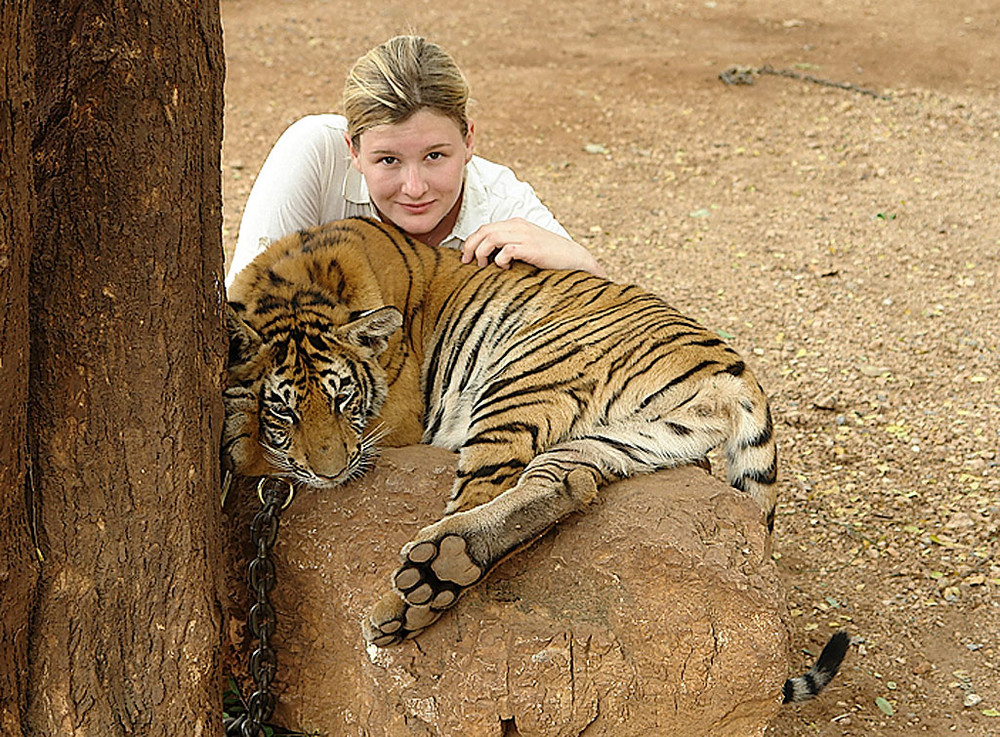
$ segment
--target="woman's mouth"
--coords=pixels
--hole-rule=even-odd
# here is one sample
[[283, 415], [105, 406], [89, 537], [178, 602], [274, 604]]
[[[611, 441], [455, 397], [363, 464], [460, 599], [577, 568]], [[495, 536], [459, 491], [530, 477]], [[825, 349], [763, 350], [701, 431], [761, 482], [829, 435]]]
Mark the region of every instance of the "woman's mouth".
[[433, 201], [429, 201], [422, 203], [397, 203], [399, 207], [409, 214], [416, 215], [422, 214], [428, 211], [433, 206]]

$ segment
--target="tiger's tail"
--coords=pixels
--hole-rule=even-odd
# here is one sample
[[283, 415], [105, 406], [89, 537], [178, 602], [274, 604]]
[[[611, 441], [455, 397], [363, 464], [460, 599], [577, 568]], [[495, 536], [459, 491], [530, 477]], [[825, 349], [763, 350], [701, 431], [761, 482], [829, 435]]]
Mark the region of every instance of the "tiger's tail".
[[813, 698], [822, 691], [824, 687], [830, 683], [837, 673], [849, 647], [851, 638], [846, 631], [841, 630], [834, 634], [824, 647], [819, 657], [812, 667], [805, 674], [787, 679], [783, 688], [783, 703], [800, 702]]

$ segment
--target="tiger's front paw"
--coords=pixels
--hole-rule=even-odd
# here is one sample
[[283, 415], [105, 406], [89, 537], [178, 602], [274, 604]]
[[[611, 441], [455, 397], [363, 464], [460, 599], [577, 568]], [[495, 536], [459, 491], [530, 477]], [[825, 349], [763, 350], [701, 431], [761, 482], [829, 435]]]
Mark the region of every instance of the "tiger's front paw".
[[433, 533], [433, 526], [421, 532], [429, 539], [419, 539], [407, 544], [401, 552], [402, 564], [393, 575], [394, 591], [386, 595], [376, 604], [364, 625], [365, 641], [380, 646], [392, 645], [415, 636], [435, 621], [443, 611], [454, 605], [463, 591], [480, 580], [487, 572], [488, 564], [478, 559], [463, 536], [452, 533]]

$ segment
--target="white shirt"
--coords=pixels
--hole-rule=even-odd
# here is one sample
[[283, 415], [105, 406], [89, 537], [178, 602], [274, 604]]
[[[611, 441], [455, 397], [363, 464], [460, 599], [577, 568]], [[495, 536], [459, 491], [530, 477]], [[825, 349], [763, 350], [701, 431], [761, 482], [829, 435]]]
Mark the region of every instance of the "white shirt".
[[[353, 216], [378, 217], [363, 176], [353, 166], [345, 138], [346, 120], [341, 114], [308, 115], [294, 123], [281, 135], [268, 155], [251, 189], [241, 221], [236, 246], [226, 279], [226, 288], [230, 286], [237, 272], [244, 268], [272, 241], [298, 230]], [[464, 193], [456, 225], [440, 246], [458, 248], [481, 225], [519, 217], [568, 239], [569, 235], [539, 199], [529, 184], [521, 181], [506, 167], [473, 156], [465, 168]]]

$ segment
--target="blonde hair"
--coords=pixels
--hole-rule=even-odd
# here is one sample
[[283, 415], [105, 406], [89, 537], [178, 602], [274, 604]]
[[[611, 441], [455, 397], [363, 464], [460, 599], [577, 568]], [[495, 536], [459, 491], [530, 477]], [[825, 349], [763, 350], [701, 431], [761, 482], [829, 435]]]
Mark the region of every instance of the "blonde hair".
[[469, 92], [467, 81], [452, 57], [439, 46], [419, 36], [402, 35], [394, 37], [374, 48], [357, 60], [348, 75], [343, 92], [343, 110], [347, 120], [347, 132], [354, 146], [359, 146], [361, 135], [370, 128], [380, 125], [401, 123], [420, 110], [429, 109], [455, 120], [464, 136], [468, 133], [467, 107]]

